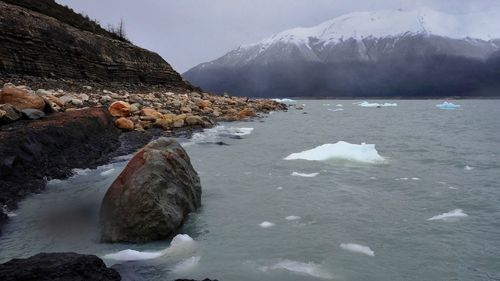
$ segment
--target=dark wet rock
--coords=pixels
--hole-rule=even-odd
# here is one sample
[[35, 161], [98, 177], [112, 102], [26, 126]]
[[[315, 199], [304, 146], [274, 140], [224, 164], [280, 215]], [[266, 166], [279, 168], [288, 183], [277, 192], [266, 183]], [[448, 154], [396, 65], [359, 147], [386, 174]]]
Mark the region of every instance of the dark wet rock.
[[24, 120], [9, 124], [0, 127], [0, 206], [7, 205], [9, 209], [15, 209], [17, 202], [28, 194], [42, 190], [45, 186], [47, 179], [70, 177], [73, 168], [86, 168], [95, 167], [105, 163], [109, 160], [108, 155], [119, 147], [119, 139], [120, 132], [114, 125], [111, 117], [105, 109], [94, 108], [53, 114], [41, 120]]
[[101, 240], [108, 242], [144, 242], [166, 238], [172, 236], [182, 224], [189, 213], [200, 207], [201, 203], [201, 187], [198, 175], [192, 166], [189, 158], [185, 151], [178, 142], [172, 139], [160, 138], [148, 144], [134, 156], [108, 190], [103, 200], [101, 208]]
[[[196, 281], [198, 280], [190, 279], [177, 279], [174, 281]], [[210, 279], [204, 279], [200, 281], [217, 281], [219, 280], [213, 279], [214, 280]]]
[[28, 119], [35, 120], [41, 119], [41, 118], [45, 117], [45, 113], [42, 111], [35, 109], [24, 109], [20, 112]]
[[2, 230], [1, 227], [1, 226], [7, 222], [8, 220], [8, 218], [7, 214], [4, 213], [2, 209], [0, 209], [0, 235]]
[[0, 125], [3, 124], [10, 123], [19, 120], [22, 116], [20, 112], [15, 109], [15, 107], [9, 104], [0, 104]]
[[23, 259], [14, 259], [0, 265], [0, 276], [2, 281], [71, 281], [85, 281], [89, 280], [98, 281], [117, 281], [121, 280], [119, 273], [113, 269], [107, 268], [103, 261], [96, 256], [92, 255], [84, 255], [73, 253], [40, 253], [29, 258]]

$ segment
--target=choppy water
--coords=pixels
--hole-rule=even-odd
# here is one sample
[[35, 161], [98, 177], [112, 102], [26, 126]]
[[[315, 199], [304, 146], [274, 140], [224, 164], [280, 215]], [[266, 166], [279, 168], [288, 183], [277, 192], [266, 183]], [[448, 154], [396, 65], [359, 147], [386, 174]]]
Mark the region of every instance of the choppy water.
[[[69, 180], [51, 182], [47, 191], [23, 201], [0, 238], [0, 262], [15, 257], [26, 257], [41, 251], [73, 251], [101, 256], [127, 249], [151, 252], [155, 258], [138, 261], [104, 260], [119, 270], [126, 280], [171, 280], [181, 277], [229, 280], [500, 280], [500, 101], [482, 100], [456, 101], [463, 106], [457, 110], [440, 110], [435, 105], [443, 101], [403, 101], [395, 107], [370, 108], [353, 105], [353, 101], [305, 101], [305, 111], [293, 110], [272, 114], [262, 122], [231, 123], [197, 136], [191, 141], [183, 140], [194, 165], [200, 175], [203, 188], [203, 208], [192, 216], [181, 231], [195, 239], [192, 243], [168, 248], [171, 241], [162, 241], [143, 245], [101, 244], [97, 242], [95, 223], [100, 201], [105, 191], [126, 163], [123, 159], [97, 170], [83, 171]], [[332, 160], [324, 161], [284, 160], [287, 155], [338, 141], [375, 144], [378, 152], [386, 161], [376, 164]], [[150, 253], [131, 252], [132, 259], [150, 257]], [[219, 140], [229, 145], [210, 144]], [[159, 258], [154, 254], [167, 248]]]

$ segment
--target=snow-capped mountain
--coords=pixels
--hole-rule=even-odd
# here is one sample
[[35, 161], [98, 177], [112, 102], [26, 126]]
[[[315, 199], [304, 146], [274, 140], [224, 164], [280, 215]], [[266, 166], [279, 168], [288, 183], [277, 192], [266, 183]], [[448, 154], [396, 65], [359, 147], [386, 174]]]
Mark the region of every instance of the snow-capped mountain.
[[[407, 90], [400, 83], [410, 83], [408, 79], [412, 77], [424, 84], [434, 85], [436, 76], [440, 77], [446, 74], [450, 89], [445, 91], [446, 95], [451, 94], [460, 86], [464, 86], [463, 81], [454, 71], [464, 76], [464, 71], [485, 67], [481, 65], [489, 61], [491, 55], [500, 50], [500, 14], [495, 12], [454, 15], [444, 13], [425, 8], [409, 11], [396, 10], [390, 11], [360, 12], [347, 14], [308, 28], [296, 28], [284, 31], [254, 44], [242, 46], [211, 62], [201, 64], [183, 74], [188, 80], [205, 88], [216, 92], [229, 91], [233, 94], [238, 94], [258, 96], [289, 95], [308, 96], [314, 94], [334, 96], [343, 95], [370, 95], [370, 88], [373, 95], [392, 95], [396, 93], [387, 91], [386, 87], [372, 88], [381, 83], [396, 83], [390, 88], [402, 95], [401, 90]], [[429, 73], [429, 68], [434, 68], [431, 81], [423, 77]], [[441, 71], [435, 74], [436, 64], [439, 60]], [[417, 91], [413, 89], [411, 95], [426, 95]], [[456, 79], [462, 82], [455, 85], [448, 81]], [[477, 90], [469, 84], [465, 89], [470, 91]], [[371, 73], [374, 70], [385, 71], [390, 77], [379, 72]], [[301, 88], [295, 85], [297, 80], [302, 80]], [[399, 69], [395, 74], [386, 67]], [[313, 72], [316, 77], [309, 77]]]

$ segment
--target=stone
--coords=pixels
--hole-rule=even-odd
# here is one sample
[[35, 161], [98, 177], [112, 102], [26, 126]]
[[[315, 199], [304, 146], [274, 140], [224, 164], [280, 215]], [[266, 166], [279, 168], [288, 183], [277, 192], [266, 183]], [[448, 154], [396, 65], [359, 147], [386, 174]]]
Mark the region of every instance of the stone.
[[255, 110], [254, 110], [250, 108], [246, 108], [244, 109], [240, 111], [239, 110], [238, 116], [241, 118], [245, 118], [254, 117], [256, 114]]
[[84, 101], [84, 102], [89, 100], [89, 96], [86, 94], [80, 94], [80, 100]]
[[16, 108], [17, 110], [21, 110], [29, 108], [37, 109], [43, 111], [45, 107], [45, 102], [43, 98], [27, 90], [11, 87], [4, 87], [0, 92], [0, 104], [10, 104]]
[[105, 95], [100, 98], [100, 102], [105, 103], [109, 102], [113, 99], [108, 95]]
[[175, 139], [160, 138], [145, 146], [132, 158], [122, 172], [107, 191], [102, 202], [100, 215], [101, 231], [101, 240], [107, 242], [129, 242], [138, 243], [167, 238], [175, 234], [186, 218], [188, 214], [201, 206], [201, 187], [198, 175], [194, 169], [186, 152]]
[[186, 117], [185, 121], [188, 125], [192, 126], [196, 125], [200, 125], [203, 126], [204, 124], [204, 120], [199, 116], [193, 116], [195, 115]]
[[24, 109], [20, 112], [27, 118], [32, 120], [36, 120], [45, 117], [45, 113], [42, 111], [35, 109]]
[[173, 127], [175, 128], [179, 128], [183, 127], [185, 123], [184, 119], [177, 119], [179, 120], [175, 120], [173, 123]]
[[192, 111], [193, 110], [189, 107], [183, 106], [185, 107], [181, 107], [180, 110], [180, 112], [185, 113], [191, 113]]
[[71, 102], [72, 101], [74, 97], [70, 95], [62, 95], [64, 96], [59, 97], [59, 99], [62, 104], [62, 105], [66, 105], [66, 104]]
[[0, 275], [2, 281], [36, 280], [39, 281], [68, 281], [72, 280], [77, 281], [91, 280], [108, 281], [117, 281], [121, 280], [119, 273], [115, 270], [107, 267], [101, 259], [94, 255], [84, 255], [73, 253], [41, 253], [25, 259], [13, 259], [0, 265]]
[[126, 102], [120, 101], [116, 101], [111, 104], [108, 109], [111, 115], [115, 117], [125, 117], [129, 116], [130, 112], [130, 104]]
[[151, 108], [147, 108], [147, 107], [140, 110], [140, 115], [143, 116], [147, 116], [151, 117], [160, 118], [162, 117], [162, 114], [159, 112]]
[[115, 122], [116, 127], [117, 127], [123, 130], [133, 130], [134, 128], [134, 122], [129, 119], [125, 117], [119, 117]]
[[196, 105], [200, 108], [204, 108], [209, 107], [213, 104], [208, 100], [200, 100], [196, 102]]
[[79, 99], [75, 98], [72, 98], [71, 101], [72, 104], [76, 106], [80, 106], [83, 105], [83, 101]]
[[18, 120], [22, 117], [21, 113], [17, 110], [16, 111], [15, 107], [9, 104], [0, 104], [0, 110], [4, 113], [3, 116], [0, 117], [0, 123], [10, 123]]

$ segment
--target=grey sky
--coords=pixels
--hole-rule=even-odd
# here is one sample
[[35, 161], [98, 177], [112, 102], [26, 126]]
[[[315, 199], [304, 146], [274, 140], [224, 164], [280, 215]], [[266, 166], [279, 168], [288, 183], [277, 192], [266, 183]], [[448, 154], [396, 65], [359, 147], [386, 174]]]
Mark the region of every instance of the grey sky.
[[82, 12], [99, 21], [104, 27], [111, 23], [116, 24], [123, 18], [128, 36], [137, 45], [157, 52], [181, 73], [198, 64], [215, 59], [240, 45], [254, 42], [286, 29], [302, 26], [312, 26], [348, 12], [387, 9], [411, 9], [423, 6], [450, 13], [459, 13], [476, 12], [493, 9], [500, 9], [500, 1], [496, 0], [333, 0], [144, 0], [140, 1], [130, 0], [57, 0], [57, 2], [71, 7], [78, 12]]

